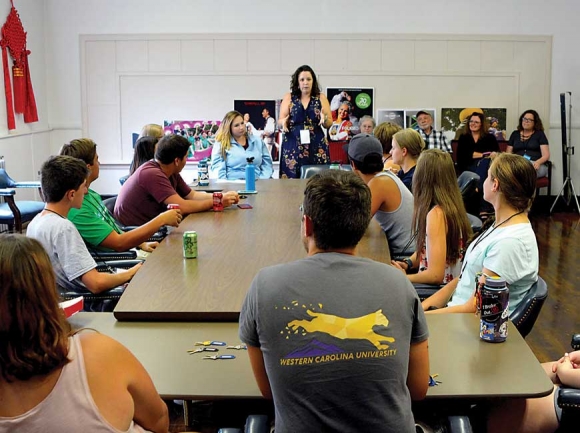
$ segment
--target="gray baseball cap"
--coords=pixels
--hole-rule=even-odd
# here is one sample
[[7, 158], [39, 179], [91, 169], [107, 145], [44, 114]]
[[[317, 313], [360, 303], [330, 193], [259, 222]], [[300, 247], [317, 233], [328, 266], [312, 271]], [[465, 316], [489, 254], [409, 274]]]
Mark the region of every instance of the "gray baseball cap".
[[348, 144], [347, 149], [348, 156], [355, 161], [363, 162], [366, 156], [374, 153], [382, 156], [383, 150], [381, 143], [377, 138], [369, 134], [362, 133], [354, 136]]

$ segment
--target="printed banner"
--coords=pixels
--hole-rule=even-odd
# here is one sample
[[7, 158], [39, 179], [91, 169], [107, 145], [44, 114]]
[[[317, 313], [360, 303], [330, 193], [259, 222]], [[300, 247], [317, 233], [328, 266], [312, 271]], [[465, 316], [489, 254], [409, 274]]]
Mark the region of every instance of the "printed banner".
[[221, 121], [213, 120], [164, 120], [164, 134], [179, 134], [186, 138], [190, 143], [190, 149], [188, 153], [187, 161], [199, 161], [206, 158], [210, 159], [213, 145], [215, 141], [215, 135], [220, 125]]
[[329, 101], [333, 120], [333, 124], [328, 131], [330, 141], [349, 141], [351, 137], [359, 133], [359, 121], [364, 115], [373, 116], [374, 88], [348, 88], [342, 87], [338, 88], [334, 88], [327, 87], [326, 94]]

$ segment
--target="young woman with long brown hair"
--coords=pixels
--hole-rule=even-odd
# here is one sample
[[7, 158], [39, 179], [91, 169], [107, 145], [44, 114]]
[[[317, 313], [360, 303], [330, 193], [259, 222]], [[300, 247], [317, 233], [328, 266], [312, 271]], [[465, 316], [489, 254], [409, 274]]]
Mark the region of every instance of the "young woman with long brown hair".
[[150, 431], [164, 433], [168, 431], [169, 420], [166, 406], [157, 393], [151, 379], [141, 364], [124, 346], [112, 339], [96, 332], [73, 333], [58, 305], [56, 282], [49, 257], [39, 242], [21, 235], [1, 235], [0, 241], [0, 354], [0, 432], [21, 431], [25, 432], [70, 433], [82, 431], [99, 432], [139, 432]]
[[393, 261], [393, 265], [405, 272], [418, 268], [418, 273], [408, 275], [411, 282], [429, 284], [445, 284], [451, 281], [459, 274], [464, 248], [472, 232], [457, 182], [453, 161], [448, 153], [437, 149], [430, 149], [422, 152], [418, 160], [413, 180], [414, 210], [413, 219], [415, 225], [416, 245], [415, 253], [406, 260], [397, 262]]

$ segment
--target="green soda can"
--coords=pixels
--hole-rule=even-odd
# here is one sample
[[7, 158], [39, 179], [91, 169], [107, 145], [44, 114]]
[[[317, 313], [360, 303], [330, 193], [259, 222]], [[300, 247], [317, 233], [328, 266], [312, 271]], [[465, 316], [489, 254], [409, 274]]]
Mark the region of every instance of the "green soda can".
[[185, 231], [183, 234], [183, 254], [184, 258], [188, 259], [193, 258], [197, 258], [198, 249], [197, 240], [197, 231]]

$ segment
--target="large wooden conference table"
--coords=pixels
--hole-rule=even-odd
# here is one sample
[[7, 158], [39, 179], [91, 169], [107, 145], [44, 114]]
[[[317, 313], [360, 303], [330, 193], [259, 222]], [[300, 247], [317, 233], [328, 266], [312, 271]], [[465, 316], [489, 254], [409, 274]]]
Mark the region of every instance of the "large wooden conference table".
[[[300, 233], [301, 219], [300, 207], [306, 180], [284, 180], [273, 179], [256, 181], [257, 194], [248, 196], [240, 202], [252, 205], [253, 209], [242, 210], [235, 206], [227, 208], [222, 212], [206, 212], [189, 215], [174, 229], [151, 255], [129, 284], [114, 311], [115, 318], [122, 321], [237, 321], [243, 300], [252, 280], [259, 270], [264, 267], [296, 260], [306, 256]], [[390, 264], [390, 257], [386, 237], [374, 219], [358, 247], [358, 255]], [[198, 258], [184, 260], [182, 252], [183, 231], [194, 230], [198, 233]], [[243, 189], [243, 183], [225, 184], [218, 183], [211, 186], [221, 188], [225, 191]]]
[[[93, 328], [116, 339], [130, 349], [148, 371], [160, 395], [167, 399], [182, 399], [209, 400], [231, 398], [261, 398], [252, 373], [247, 351], [220, 349], [219, 354], [232, 354], [237, 357], [232, 360], [202, 360], [206, 353], [188, 354], [187, 350], [193, 348], [196, 341], [217, 340], [233, 345], [239, 344], [237, 323], [198, 322], [194, 323], [166, 322], [117, 322], [111, 313], [80, 313], [68, 319], [74, 328]], [[511, 322], [507, 342], [496, 344], [484, 342], [479, 339], [479, 320], [474, 314], [441, 314], [426, 316], [430, 332], [429, 345], [431, 374], [438, 374], [437, 379], [443, 383], [428, 389], [427, 399], [436, 401], [457, 400], [465, 403], [498, 398], [528, 398], [548, 395], [552, 390], [552, 384], [528, 346]]]

